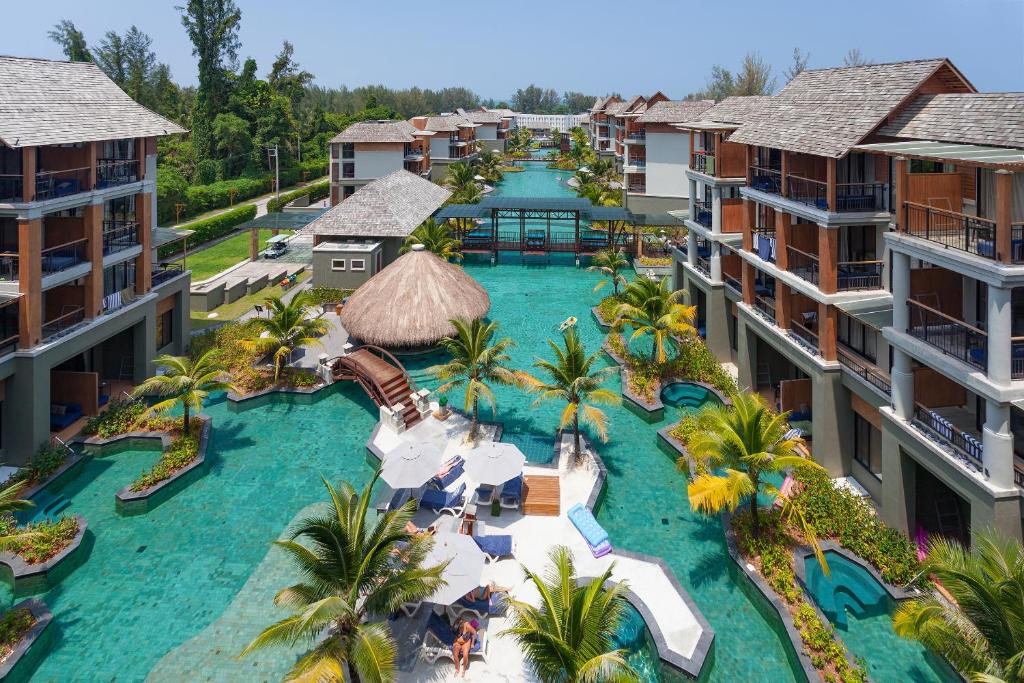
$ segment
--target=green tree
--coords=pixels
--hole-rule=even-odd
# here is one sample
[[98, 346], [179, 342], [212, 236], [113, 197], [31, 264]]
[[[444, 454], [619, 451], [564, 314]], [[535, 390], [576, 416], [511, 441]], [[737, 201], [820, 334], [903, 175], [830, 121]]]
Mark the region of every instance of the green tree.
[[591, 272], [598, 272], [607, 277], [597, 283], [593, 289], [595, 293], [611, 282], [613, 288], [613, 295], [618, 298], [619, 292], [619, 286], [627, 284], [626, 278], [623, 272], [630, 268], [631, 264], [621, 249], [610, 249], [602, 250], [595, 255], [591, 266], [586, 269]]
[[739, 96], [770, 95], [775, 89], [776, 80], [772, 75], [772, 68], [757, 52], [748, 52], [744, 57], [740, 70], [736, 76], [733, 90], [731, 94]]
[[135, 100], [145, 106], [163, 113], [162, 104], [166, 97], [170, 79], [169, 67], [158, 62], [155, 53], [151, 50], [152, 38], [133, 25], [127, 30], [123, 36], [114, 31], [108, 31], [93, 52], [94, 61], [113, 81]]
[[[760, 530], [757, 494], [766, 493], [778, 497], [778, 490], [763, 479], [764, 474], [788, 472], [793, 469], [821, 469], [819, 465], [801, 454], [799, 438], [785, 438], [789, 428], [786, 414], [773, 414], [758, 394], [751, 392], [742, 392], [731, 395], [732, 406], [718, 405], [705, 407], [698, 416], [698, 429], [687, 439], [687, 448], [696, 462], [696, 474], [687, 485], [689, 502], [694, 510], [715, 514], [725, 509], [733, 511], [746, 500], [749, 507], [752, 535], [758, 538]], [[813, 530], [805, 525], [804, 529], [813, 540]], [[685, 466], [685, 461], [681, 458], [680, 467]]]
[[692, 325], [695, 315], [695, 307], [679, 303], [685, 295], [684, 290], [672, 291], [668, 284], [668, 276], [656, 281], [646, 277], [638, 277], [624, 289], [622, 302], [617, 310], [616, 327], [625, 325], [634, 329], [631, 339], [649, 335], [652, 339], [651, 360], [662, 364], [667, 360], [666, 347], [677, 348], [675, 337], [693, 334], [695, 330]]
[[491, 321], [454, 319], [452, 323], [456, 330], [456, 335], [441, 340], [441, 344], [452, 357], [448, 362], [428, 368], [428, 372], [444, 383], [436, 389], [442, 394], [458, 387], [465, 387], [465, 409], [471, 416], [470, 440], [477, 437], [479, 405], [481, 399], [488, 403], [496, 416], [497, 408], [496, 398], [490, 385], [522, 386], [524, 382], [523, 376], [505, 365], [511, 360], [507, 352], [514, 344], [511, 338], [493, 339], [499, 323]]
[[533, 365], [547, 377], [544, 381], [530, 376], [526, 381], [531, 391], [539, 394], [534, 405], [551, 400], [557, 400], [565, 403], [558, 428], [563, 429], [571, 425], [574, 437], [574, 461], [579, 462], [581, 455], [580, 432], [580, 420], [593, 427], [600, 439], [606, 442], [608, 438], [607, 415], [594, 404], [616, 405], [619, 401], [617, 394], [601, 386], [605, 381], [618, 372], [618, 366], [599, 368], [602, 351], [588, 355], [574, 328], [569, 328], [564, 335], [564, 349], [551, 340], [547, 341], [555, 356], [555, 360], [536, 359]]
[[787, 82], [791, 81], [806, 69], [811, 54], [802, 52], [800, 48], [794, 48], [792, 57], [794, 63], [784, 72]]
[[189, 434], [191, 430], [190, 412], [200, 413], [204, 403], [211, 392], [230, 390], [232, 386], [230, 382], [224, 379], [227, 369], [220, 361], [216, 350], [211, 349], [197, 359], [167, 355], [160, 355], [153, 361], [162, 372], [144, 381], [133, 390], [132, 397], [137, 398], [153, 394], [163, 399], [152, 406], [143, 414], [147, 416], [168, 411], [180, 404], [183, 411], [183, 434]]
[[239, 655], [243, 657], [254, 651], [274, 646], [293, 647], [302, 642], [313, 647], [294, 663], [287, 680], [391, 682], [396, 678], [395, 660], [398, 646], [384, 617], [397, 611], [401, 605], [431, 596], [444, 582], [441, 576], [445, 565], [423, 567], [433, 540], [429, 535], [411, 535], [405, 528], [415, 513], [415, 501], [409, 501], [399, 509], [368, 517], [373, 487], [379, 475], [379, 471], [359, 494], [347, 481], [336, 488], [325, 481], [329, 506], [302, 519], [292, 528], [288, 539], [274, 542], [288, 554], [300, 577], [299, 582], [276, 593], [274, 604], [288, 608], [294, 613], [263, 630]]
[[447, 261], [454, 260], [462, 260], [461, 243], [458, 239], [452, 237], [451, 230], [445, 222], [439, 223], [433, 218], [429, 218], [417, 228], [404, 241], [400, 251], [401, 255], [410, 251], [414, 245], [421, 245], [428, 251]]
[[1001, 536], [992, 530], [976, 534], [970, 551], [954, 541], [938, 536], [932, 536], [921, 574], [939, 582], [956, 602], [949, 602], [933, 593], [901, 603], [893, 619], [893, 627], [900, 636], [917, 640], [948, 660], [971, 680], [979, 683], [1016, 682], [1024, 680], [1024, 555], [1020, 540]]
[[[284, 96], [289, 99], [293, 107], [297, 107], [305, 92], [305, 88], [313, 79], [313, 74], [300, 68], [298, 63], [294, 59], [294, 46], [286, 40], [272, 65], [267, 81], [277, 94]], [[368, 104], [367, 108], [374, 108]]]
[[[25, 510], [34, 506], [31, 500], [18, 498], [24, 486], [24, 482], [18, 482], [0, 489], [0, 518], [12, 517], [15, 512]], [[0, 552], [17, 552], [24, 542], [38, 536], [37, 532], [30, 532], [18, 528], [12, 523], [12, 531], [5, 535], [0, 535]]]
[[306, 292], [300, 292], [288, 302], [284, 302], [280, 297], [268, 297], [265, 301], [269, 314], [267, 318], [255, 317], [250, 322], [256, 334], [250, 338], [238, 342], [246, 351], [264, 354], [272, 353], [275, 367], [275, 381], [279, 380], [279, 375], [292, 353], [297, 349], [321, 344], [319, 337], [328, 332], [328, 323], [319, 316], [311, 317], [312, 305], [310, 295]]
[[453, 193], [458, 193], [463, 192], [469, 188], [478, 188], [478, 182], [476, 179], [477, 171], [471, 163], [462, 161], [450, 164], [445, 182]]
[[625, 581], [605, 588], [614, 570], [614, 563], [599, 577], [579, 586], [571, 552], [566, 546], [556, 546], [549, 551], [550, 566], [543, 577], [523, 566], [524, 577], [535, 586], [540, 596], [540, 607], [510, 599], [511, 627], [501, 634], [513, 637], [524, 651], [539, 679], [545, 683], [594, 683], [608, 681], [638, 681], [639, 677], [626, 661], [626, 651], [613, 648], [615, 635], [626, 609]]
[[234, 177], [247, 167], [252, 158], [253, 152], [253, 141], [249, 131], [249, 124], [234, 113], [226, 112], [217, 115], [214, 121], [212, 131], [216, 153], [222, 160], [225, 177]]
[[80, 62], [92, 62], [92, 56], [89, 50], [83, 33], [69, 20], [63, 19], [48, 32], [48, 37], [60, 46], [65, 56], [69, 61]]

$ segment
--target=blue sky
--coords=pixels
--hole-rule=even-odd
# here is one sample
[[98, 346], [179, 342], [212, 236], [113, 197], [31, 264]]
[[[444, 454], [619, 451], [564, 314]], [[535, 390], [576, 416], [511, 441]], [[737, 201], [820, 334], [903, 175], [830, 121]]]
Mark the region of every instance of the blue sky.
[[[701, 87], [713, 63], [735, 69], [746, 51], [754, 48], [782, 74], [796, 46], [811, 54], [810, 67], [838, 66], [847, 50], [855, 46], [874, 62], [948, 56], [981, 91], [1024, 91], [1024, 0], [863, 0], [839, 3], [819, 0], [731, 1], [654, 0], [563, 2], [473, 0], [362, 2], [347, 0], [236, 0], [243, 13], [241, 57], [255, 56], [264, 74], [284, 38], [294, 42], [298, 61], [326, 86], [383, 83], [392, 87], [466, 85], [485, 97], [501, 99], [531, 82], [560, 91], [647, 93], [660, 89], [675, 99]], [[159, 60], [169, 63], [178, 82], [195, 82], [195, 60], [174, 6], [182, 0], [51, 0], [26, 3], [7, 0], [3, 10], [5, 29], [0, 53], [59, 58], [58, 49], [45, 34], [61, 18], [74, 20], [90, 42], [98, 42], [107, 29], [124, 30], [133, 23], [152, 36]]]

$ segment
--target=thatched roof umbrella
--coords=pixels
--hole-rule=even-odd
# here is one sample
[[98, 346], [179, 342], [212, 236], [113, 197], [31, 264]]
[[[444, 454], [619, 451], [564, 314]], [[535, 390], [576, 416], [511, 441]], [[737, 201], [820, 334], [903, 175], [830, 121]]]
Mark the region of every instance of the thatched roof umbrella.
[[350, 296], [341, 313], [341, 323], [351, 336], [365, 343], [394, 348], [425, 347], [435, 345], [440, 339], [456, 334], [450, 319], [461, 318], [471, 320], [481, 318], [489, 311], [490, 301], [486, 290], [462, 268], [440, 258], [416, 244], [411, 251], [401, 256], [362, 285]]

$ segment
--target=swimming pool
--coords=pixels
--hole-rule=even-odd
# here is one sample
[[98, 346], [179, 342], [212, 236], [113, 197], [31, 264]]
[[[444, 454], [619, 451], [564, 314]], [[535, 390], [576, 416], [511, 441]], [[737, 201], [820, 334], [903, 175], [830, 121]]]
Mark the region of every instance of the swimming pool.
[[853, 655], [864, 659], [870, 677], [877, 683], [894, 683], [908, 681], [923, 683], [952, 683], [961, 680], [947, 664], [919, 643], [901, 638], [893, 631], [891, 615], [897, 605], [881, 584], [865, 569], [839, 553], [827, 549], [825, 555], [832, 577], [826, 577], [816, 558], [811, 556], [804, 561], [808, 592], [827, 617], [836, 627], [838, 634]]
[[687, 412], [695, 411], [710, 403], [721, 403], [721, 401], [713, 391], [699, 384], [688, 382], [673, 382], [668, 384], [662, 389], [661, 400], [666, 405], [673, 406]]

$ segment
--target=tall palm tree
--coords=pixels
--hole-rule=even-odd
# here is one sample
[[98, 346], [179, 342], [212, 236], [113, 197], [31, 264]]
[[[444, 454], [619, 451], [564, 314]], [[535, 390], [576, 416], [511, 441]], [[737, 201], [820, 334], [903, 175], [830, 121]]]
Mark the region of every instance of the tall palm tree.
[[164, 399], [151, 406], [143, 416], [164, 412], [180, 404], [183, 410], [183, 433], [189, 435], [191, 426], [190, 412], [201, 412], [204, 402], [211, 392], [229, 390], [233, 388], [231, 382], [225, 379], [228, 371], [225, 365], [221, 363], [217, 349], [210, 349], [197, 359], [167, 355], [158, 356], [153, 362], [163, 371], [146, 380], [135, 388], [132, 393], [132, 398], [139, 398], [145, 395], [154, 394]]
[[693, 323], [696, 313], [696, 308], [679, 302], [686, 295], [684, 290], [671, 291], [667, 276], [656, 281], [646, 277], [638, 277], [628, 284], [623, 293], [623, 302], [617, 309], [616, 326], [629, 325], [634, 331], [630, 340], [643, 336], [652, 336], [651, 360], [663, 364], [667, 358], [666, 347], [676, 348], [675, 337], [694, 333]]
[[492, 150], [481, 154], [478, 159], [477, 165], [479, 172], [482, 177], [486, 178], [487, 182], [494, 183], [499, 182], [504, 177], [501, 168], [503, 162], [501, 155], [497, 152]]
[[441, 344], [453, 357], [446, 363], [430, 367], [428, 371], [445, 383], [438, 387], [439, 392], [444, 393], [456, 387], [465, 386], [465, 410], [471, 413], [470, 440], [476, 439], [478, 429], [478, 411], [481, 398], [489, 404], [496, 416], [496, 399], [490, 384], [509, 386], [521, 386], [524, 382], [523, 376], [505, 365], [510, 359], [506, 351], [515, 344], [509, 337], [492, 340], [498, 327], [498, 322], [485, 322], [479, 319], [471, 321], [455, 318], [452, 322], [456, 329], [456, 336], [440, 340]]
[[598, 206], [621, 206], [621, 191], [609, 187], [592, 180], [593, 181], [580, 185], [577, 189], [577, 194], [582, 198], [590, 200], [593, 205]]
[[[715, 514], [725, 509], [733, 511], [746, 500], [749, 506], [753, 537], [760, 534], [757, 494], [762, 492], [778, 497], [778, 490], [762, 478], [767, 473], [780, 473], [793, 469], [821, 469], [820, 465], [802, 455], [800, 438], [784, 438], [789, 429], [787, 414], [773, 414], [758, 394], [749, 391], [731, 395], [732, 406], [718, 405], [704, 407], [698, 417], [699, 427], [687, 442], [687, 447], [696, 462], [696, 474], [686, 486], [692, 509]], [[794, 507], [793, 512], [799, 516], [799, 510]]]
[[479, 185], [474, 184], [465, 187], [453, 193], [449, 200], [449, 203], [458, 204], [476, 204], [480, 202], [482, 198], [482, 191]]
[[619, 294], [619, 285], [625, 286], [628, 282], [622, 272], [632, 266], [630, 262], [625, 256], [623, 250], [611, 248], [599, 251], [594, 257], [591, 265], [587, 270], [593, 272], [599, 272], [607, 277], [598, 282], [593, 289], [595, 293], [611, 282], [613, 288], [613, 295], [617, 298]]
[[445, 260], [461, 260], [463, 256], [460, 250], [462, 242], [452, 236], [451, 230], [447, 223], [439, 223], [432, 218], [428, 218], [425, 222], [418, 226], [404, 241], [399, 254], [409, 253], [414, 245], [421, 245], [428, 251]]
[[533, 405], [549, 400], [560, 400], [566, 403], [561, 416], [560, 430], [572, 425], [574, 437], [574, 461], [578, 462], [581, 454], [580, 439], [580, 420], [593, 427], [602, 441], [607, 441], [607, 415], [592, 403], [615, 405], [619, 400], [616, 394], [600, 385], [619, 370], [615, 367], [596, 368], [602, 351], [588, 355], [574, 327], [569, 329], [564, 336], [564, 349], [551, 340], [547, 341], [555, 356], [554, 362], [538, 358], [533, 365], [546, 375], [547, 382], [531, 377], [526, 380], [531, 390], [540, 394]]
[[319, 338], [329, 330], [328, 323], [319, 316], [310, 316], [312, 301], [308, 292], [300, 292], [286, 303], [279, 297], [269, 297], [265, 301], [269, 314], [268, 318], [253, 318], [251, 322], [257, 335], [251, 338], [238, 341], [241, 347], [247, 351], [262, 354], [273, 353], [275, 369], [275, 381], [279, 379], [280, 372], [295, 349], [310, 346], [321, 345]]
[[934, 577], [953, 596], [954, 604], [933, 594], [901, 603], [893, 619], [893, 627], [900, 636], [918, 640], [935, 652], [943, 656], [973, 681], [992, 683], [996, 681], [1017, 682], [1024, 680], [1024, 554], [1020, 540], [1001, 536], [991, 531], [977, 534], [971, 550], [967, 550], [958, 543], [935, 535], [930, 543], [921, 573]]
[[[17, 511], [28, 509], [35, 505], [32, 501], [18, 498], [25, 482], [18, 482], [0, 489], [0, 517], [5, 517]], [[36, 532], [29, 532], [12, 525], [12, 531], [5, 535], [0, 535], [0, 552], [17, 552], [26, 540], [30, 540], [39, 534]]]
[[523, 649], [539, 679], [545, 683], [594, 683], [608, 681], [636, 681], [640, 678], [625, 660], [626, 651], [613, 648], [615, 634], [626, 609], [625, 584], [620, 582], [609, 588], [603, 587], [612, 575], [614, 563], [600, 576], [583, 585], [578, 585], [571, 551], [566, 546], [556, 546], [549, 551], [550, 566], [542, 577], [523, 566], [524, 577], [535, 586], [540, 596], [540, 607], [510, 599], [511, 626], [501, 634], [513, 637]]
[[395, 680], [396, 644], [387, 621], [379, 616], [393, 614], [404, 603], [420, 600], [434, 593], [444, 582], [441, 576], [444, 566], [422, 567], [433, 540], [427, 535], [411, 535], [405, 527], [415, 513], [415, 501], [409, 501], [401, 508], [367, 519], [373, 485], [380, 472], [359, 493], [346, 481], [336, 488], [325, 480], [330, 506], [303, 519], [291, 530], [289, 539], [274, 542], [288, 553], [301, 578], [299, 582], [276, 593], [274, 604], [290, 608], [294, 613], [263, 630], [242, 652], [240, 656], [271, 646], [292, 646], [301, 642], [313, 646], [293, 665], [287, 680], [339, 682], [345, 680], [374, 682]]
[[467, 162], [460, 161], [450, 164], [445, 182], [452, 191], [456, 194], [464, 191], [468, 188], [477, 186], [476, 176], [477, 172], [473, 165]]

